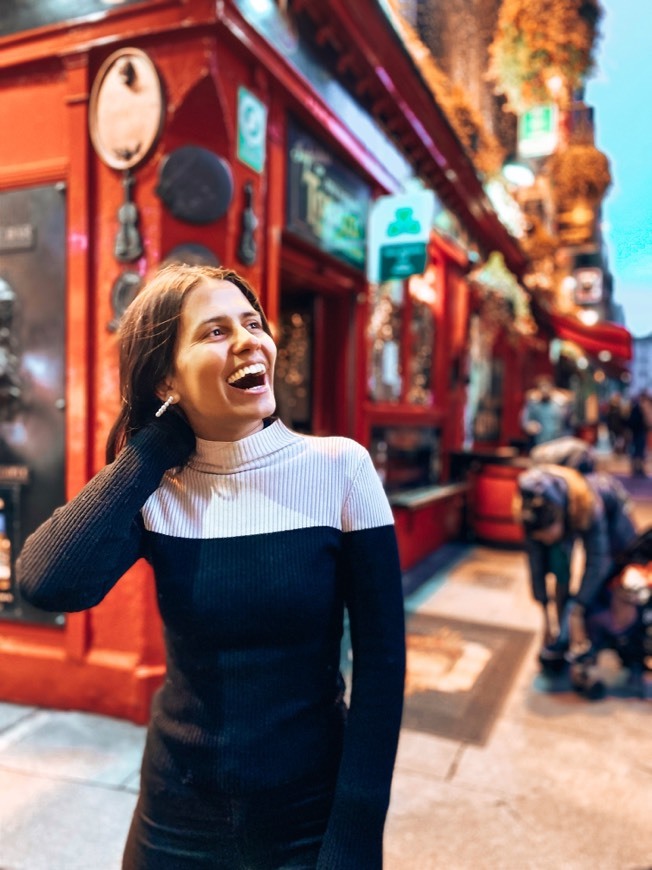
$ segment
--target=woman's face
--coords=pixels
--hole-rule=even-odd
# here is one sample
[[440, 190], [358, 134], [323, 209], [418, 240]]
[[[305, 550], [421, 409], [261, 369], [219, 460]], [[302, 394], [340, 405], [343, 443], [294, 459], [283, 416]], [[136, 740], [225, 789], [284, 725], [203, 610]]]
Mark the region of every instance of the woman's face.
[[239, 288], [225, 280], [207, 279], [188, 294], [182, 307], [173, 369], [159, 391], [162, 399], [172, 394], [198, 437], [208, 440], [236, 441], [258, 430], [263, 420], [274, 412], [273, 378], [277, 347], [263, 328], [261, 318]]

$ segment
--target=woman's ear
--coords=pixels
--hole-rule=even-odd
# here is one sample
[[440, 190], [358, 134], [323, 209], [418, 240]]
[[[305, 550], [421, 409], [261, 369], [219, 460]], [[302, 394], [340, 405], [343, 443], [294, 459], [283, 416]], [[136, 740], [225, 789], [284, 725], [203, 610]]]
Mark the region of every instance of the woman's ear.
[[160, 400], [164, 402], [172, 395], [175, 401], [178, 399], [171, 379], [167, 378], [161, 381], [160, 381], [156, 388], [156, 395]]

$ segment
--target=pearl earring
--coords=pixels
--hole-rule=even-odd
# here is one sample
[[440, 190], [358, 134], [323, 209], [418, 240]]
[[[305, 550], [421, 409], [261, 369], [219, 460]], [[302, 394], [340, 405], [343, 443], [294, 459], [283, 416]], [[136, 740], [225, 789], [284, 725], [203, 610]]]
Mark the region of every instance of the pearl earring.
[[167, 399], [155, 413], [155, 415], [157, 418], [162, 416], [174, 402], [174, 398], [171, 394]]

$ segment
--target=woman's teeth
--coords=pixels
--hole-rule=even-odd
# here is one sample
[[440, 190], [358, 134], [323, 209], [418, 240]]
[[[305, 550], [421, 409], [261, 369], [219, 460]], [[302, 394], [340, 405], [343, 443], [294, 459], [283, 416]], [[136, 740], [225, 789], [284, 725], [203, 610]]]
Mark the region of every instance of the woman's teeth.
[[259, 386], [263, 384], [266, 371], [266, 367], [262, 364], [252, 364], [239, 369], [226, 380], [229, 385], [244, 389], [250, 388], [254, 386]]

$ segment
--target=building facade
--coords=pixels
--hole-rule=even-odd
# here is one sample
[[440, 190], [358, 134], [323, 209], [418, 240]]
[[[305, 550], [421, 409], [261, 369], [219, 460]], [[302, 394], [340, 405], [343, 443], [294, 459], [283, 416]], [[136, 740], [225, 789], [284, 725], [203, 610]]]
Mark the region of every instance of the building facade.
[[[392, 501], [404, 569], [459, 533], [465, 488], [450, 481], [451, 455], [463, 445], [471, 296], [467, 272], [496, 250], [515, 275], [523, 271], [526, 259], [486, 197], [474, 167], [379, 4], [371, 0], [296, 0], [287, 4], [247, 0], [127, 0], [108, 9], [98, 0], [85, 0], [72, 20], [50, 3], [46, 9], [5, 2], [0, 37], [0, 170], [0, 312], [5, 370], [0, 383], [0, 493], [8, 557], [0, 591], [0, 698], [20, 702], [95, 710], [143, 722], [165, 668], [150, 568], [139, 562], [96, 609], [78, 614], [45, 614], [29, 608], [13, 588], [13, 561], [25, 537], [60, 503], [73, 496], [104, 463], [104, 442], [119, 405], [116, 332], [122, 312], [149, 274], [167, 260], [233, 265], [258, 289], [279, 343], [278, 414], [302, 432], [353, 436], [369, 448]], [[367, 227], [375, 204], [387, 196], [430, 194], [433, 209], [422, 271], [404, 270], [391, 250], [389, 277], [369, 278]]]

